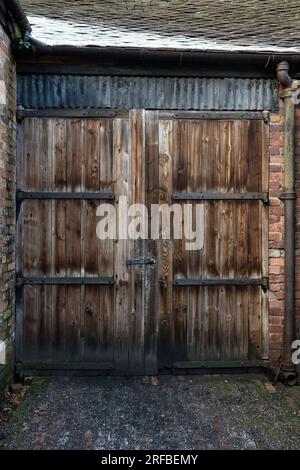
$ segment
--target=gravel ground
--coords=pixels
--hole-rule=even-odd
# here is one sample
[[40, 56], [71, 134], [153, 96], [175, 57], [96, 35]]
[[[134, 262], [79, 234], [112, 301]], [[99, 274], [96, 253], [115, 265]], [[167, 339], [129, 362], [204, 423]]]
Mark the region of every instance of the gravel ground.
[[107, 450], [128, 449], [161, 450], [240, 449], [300, 449], [300, 387], [288, 388], [278, 384], [275, 390], [268, 385], [267, 379], [260, 375], [239, 376], [161, 376], [157, 378], [119, 378], [113, 377], [91, 378], [35, 379], [20, 404], [13, 412], [8, 422], [0, 422], [0, 449], [84, 449]]

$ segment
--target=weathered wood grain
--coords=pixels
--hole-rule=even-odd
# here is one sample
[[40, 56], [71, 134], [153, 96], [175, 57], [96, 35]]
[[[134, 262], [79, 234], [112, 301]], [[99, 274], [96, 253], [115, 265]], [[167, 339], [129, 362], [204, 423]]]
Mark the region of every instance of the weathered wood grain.
[[[174, 318], [172, 290], [173, 272], [172, 244], [170, 239], [162, 239], [162, 220], [160, 217], [160, 239], [157, 241], [158, 245], [157, 253], [158, 259], [159, 307], [159, 329], [158, 352], [158, 367], [169, 367], [172, 365], [174, 345]], [[165, 121], [161, 120], [159, 123], [159, 180], [158, 184], [159, 190], [159, 204], [172, 204], [171, 198], [173, 174], [174, 142], [177, 123], [170, 121]]]
[[[114, 325], [114, 354], [116, 370], [120, 373], [124, 373], [128, 372], [129, 363], [128, 359], [129, 349], [129, 335], [130, 299], [129, 293], [130, 279], [130, 274], [125, 261], [131, 257], [131, 248], [128, 239], [117, 239], [115, 243], [114, 263], [115, 285], [115, 302]], [[116, 204], [120, 202], [119, 197], [124, 196], [129, 197], [131, 190], [131, 167], [130, 144], [129, 123], [128, 119], [116, 119], [114, 122], [113, 143], [114, 155], [114, 165]], [[119, 231], [119, 221], [117, 225]]]
[[[130, 278], [130, 310], [129, 333], [129, 373], [136, 374], [144, 374], [144, 315], [145, 277], [148, 267], [145, 265], [133, 265], [128, 267]], [[146, 197], [145, 185], [145, 111], [139, 110], [132, 110], [130, 113], [130, 131], [131, 153], [131, 186], [129, 192], [129, 204], [141, 204], [145, 205], [145, 195]], [[142, 258], [146, 256], [146, 246], [145, 239], [139, 238], [136, 240], [129, 240], [131, 256], [133, 258]], [[140, 217], [143, 215], [139, 212]], [[131, 219], [128, 223], [132, 223]]]
[[149, 223], [148, 232], [149, 238], [146, 243], [146, 251], [148, 255], [156, 261], [156, 265], [147, 267], [145, 271], [144, 303], [145, 333], [144, 343], [145, 357], [145, 375], [156, 375], [158, 368], [158, 317], [159, 305], [158, 260], [158, 248], [157, 241], [151, 238], [151, 205], [159, 203], [159, 131], [158, 112], [154, 111], [147, 111], [145, 118], [145, 164], [146, 204], [149, 214]]
[[[172, 287], [174, 336], [167, 339], [171, 348], [172, 340], [176, 346], [176, 352], [173, 357], [181, 356], [181, 361], [187, 354], [188, 360], [254, 359], [267, 357], [266, 342], [267, 335], [266, 296], [260, 287], [251, 287], [219, 286], [217, 287], [185, 287], [180, 291], [178, 287]], [[221, 192], [225, 193], [254, 192], [268, 191], [266, 171], [267, 165], [266, 142], [266, 133], [265, 124], [260, 121], [219, 120], [210, 122], [193, 120], [184, 121], [176, 120], [177, 130], [177, 139], [171, 157], [174, 162], [174, 176], [172, 189], [173, 193]], [[261, 201], [223, 201], [205, 201], [205, 231], [204, 246], [201, 252], [187, 252], [179, 241], [173, 240], [171, 249], [173, 253], [173, 273], [176, 277], [229, 279], [267, 276], [267, 220], [266, 209]], [[167, 313], [167, 293], [165, 292], [160, 300], [163, 310]], [[162, 140], [167, 138], [161, 135], [159, 145], [163, 148]], [[166, 359], [161, 362], [168, 365], [170, 359]], [[162, 116], [160, 126], [165, 122]], [[187, 305], [187, 315], [185, 310], [184, 305]], [[160, 263], [163, 256], [159, 255]], [[181, 333], [176, 337], [176, 331]]]
[[[190, 147], [190, 141], [192, 137], [190, 130], [190, 121], [178, 121], [174, 129], [174, 137], [173, 160], [173, 183], [174, 193], [187, 192], [189, 185], [189, 177], [192, 155]], [[179, 356], [187, 358], [187, 324], [188, 296], [189, 292], [187, 289], [179, 287], [173, 290], [173, 312], [174, 334], [173, 357], [179, 360]], [[186, 249], [186, 240], [184, 236], [180, 240], [173, 239], [172, 255], [173, 253], [173, 279], [180, 278], [186, 278], [188, 273], [188, 252]], [[183, 215], [184, 213], [184, 202], [181, 205]], [[190, 222], [190, 216], [187, 221]]]
[[[187, 251], [185, 239], [176, 240], [172, 229], [169, 239], [163, 240], [160, 222], [160, 240], [98, 240], [96, 235], [97, 207], [107, 201], [74, 199], [50, 200], [26, 200], [21, 203], [17, 231], [17, 267], [19, 275], [30, 276], [114, 277], [114, 286], [86, 285], [47, 285], [23, 287], [18, 301], [18, 359], [33, 362], [76, 364], [114, 364], [114, 373], [137, 374], [156, 374], [159, 369], [169, 369], [178, 361], [209, 361], [268, 359], [268, 294], [259, 286], [175, 286], [174, 279], [214, 279], [259, 278], [268, 276], [268, 208], [259, 200], [172, 200], [172, 194], [268, 192], [268, 126], [260, 119], [226, 119], [225, 115], [218, 120], [168, 116], [157, 111], [133, 110], [116, 116], [25, 117], [20, 128], [19, 138], [24, 144], [18, 155], [18, 188], [24, 191], [97, 192], [115, 192], [115, 199], [112, 203], [119, 206], [121, 196], [128, 196], [128, 204], [145, 203], [150, 213], [152, 204], [190, 203], [193, 208], [189, 221], [195, 227], [195, 206], [200, 203], [204, 206], [204, 245], [201, 250]], [[127, 259], [147, 257], [156, 259], [156, 265], [126, 265]]]

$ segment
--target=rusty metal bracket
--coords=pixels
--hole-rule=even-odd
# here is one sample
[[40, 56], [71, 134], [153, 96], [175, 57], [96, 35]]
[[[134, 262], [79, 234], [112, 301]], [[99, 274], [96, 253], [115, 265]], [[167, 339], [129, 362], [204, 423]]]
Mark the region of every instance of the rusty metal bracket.
[[263, 120], [265, 124], [269, 124], [270, 120], [270, 112], [268, 111], [263, 111], [262, 114]]
[[23, 113], [24, 108], [22, 106], [18, 106], [16, 110], [16, 118], [17, 122], [21, 123], [23, 119], [24, 116]]
[[280, 195], [279, 199], [284, 201], [285, 200], [293, 200], [297, 199], [297, 195], [295, 191], [285, 191]]

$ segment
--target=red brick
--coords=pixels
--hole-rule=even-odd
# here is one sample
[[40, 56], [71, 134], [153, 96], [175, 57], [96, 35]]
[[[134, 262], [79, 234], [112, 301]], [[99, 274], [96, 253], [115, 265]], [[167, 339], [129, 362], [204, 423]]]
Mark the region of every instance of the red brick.
[[[0, 340], [5, 340], [9, 344], [13, 342], [14, 314], [14, 280], [15, 274], [13, 265], [9, 266], [15, 258], [14, 247], [14, 243], [8, 243], [8, 239], [14, 240], [15, 228], [15, 214], [14, 201], [7, 199], [15, 193], [15, 142], [16, 138], [15, 131], [15, 110], [16, 106], [15, 99], [16, 82], [15, 67], [10, 54], [10, 43], [9, 39], [0, 25], [0, 78], [6, 82], [7, 104], [5, 108], [1, 107], [1, 113], [6, 118], [0, 121], [0, 206], [1, 210], [0, 225], [7, 227], [9, 237], [0, 236]], [[10, 189], [8, 193], [8, 186]]]

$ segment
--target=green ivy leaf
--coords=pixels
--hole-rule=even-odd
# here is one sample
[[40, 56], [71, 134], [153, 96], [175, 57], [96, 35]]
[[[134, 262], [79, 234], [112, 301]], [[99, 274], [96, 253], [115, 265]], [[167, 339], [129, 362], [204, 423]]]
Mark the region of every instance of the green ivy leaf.
[[29, 40], [25, 38], [26, 39], [22, 39], [22, 38], [17, 40], [18, 46], [18, 48], [22, 50], [23, 49], [29, 49], [31, 48], [31, 44]]

